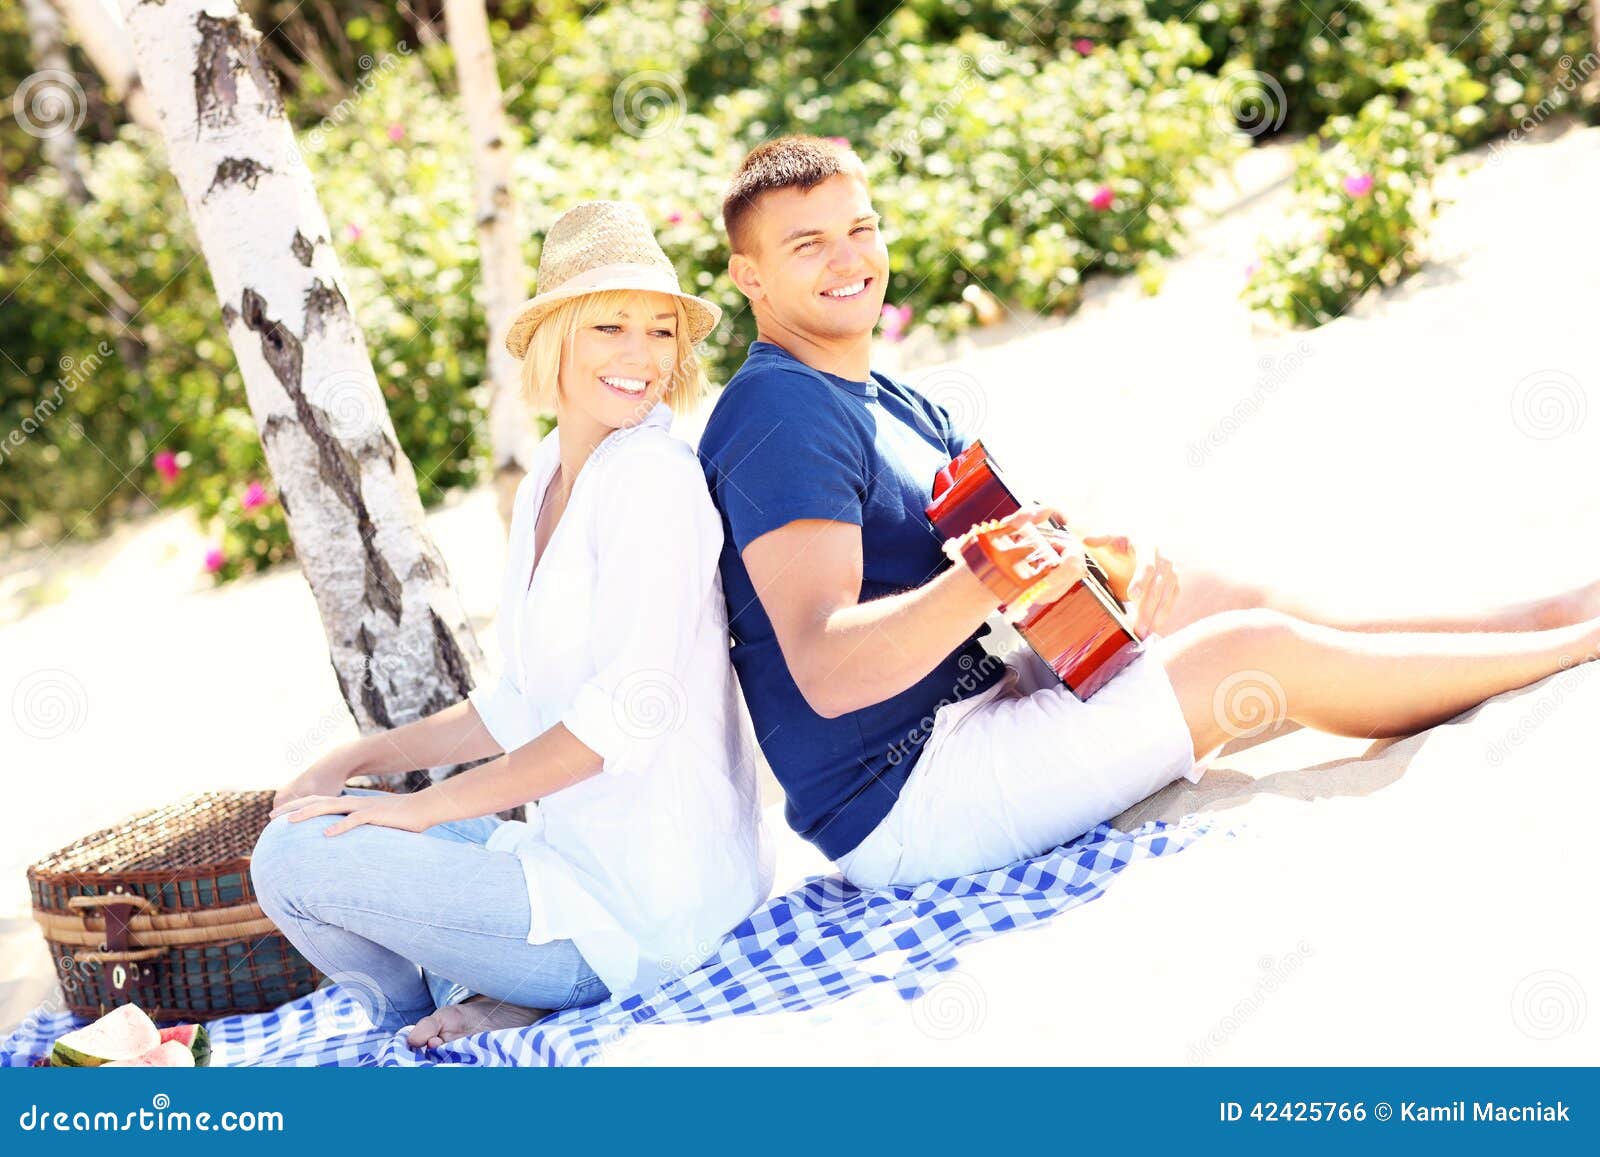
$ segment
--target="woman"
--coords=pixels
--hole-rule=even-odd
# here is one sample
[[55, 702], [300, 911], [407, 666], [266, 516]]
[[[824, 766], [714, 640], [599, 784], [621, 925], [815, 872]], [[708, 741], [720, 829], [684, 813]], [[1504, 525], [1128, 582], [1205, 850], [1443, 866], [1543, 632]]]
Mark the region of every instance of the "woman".
[[[494, 686], [474, 688], [466, 701], [399, 729], [366, 737], [320, 760], [283, 789], [253, 856], [252, 874], [263, 907], [309, 960], [358, 994], [383, 1028], [412, 1023], [411, 1046], [435, 1046], [471, 1033], [532, 1023], [547, 1012], [645, 992], [696, 967], [767, 895], [772, 875], [755, 788], [756, 749], [728, 658], [726, 612], [717, 567], [723, 532], [692, 449], [668, 433], [672, 411], [692, 407], [707, 387], [693, 348], [718, 323], [718, 307], [680, 291], [675, 272], [636, 205], [588, 201], [553, 224], [540, 257], [538, 295], [526, 303], [506, 337], [533, 409], [558, 415], [516, 496], [499, 626], [506, 671]], [[348, 777], [468, 761], [507, 754], [415, 794], [339, 793]], [[478, 995], [459, 1003], [438, 997], [441, 979]], [[501, 822], [494, 813], [527, 802], [528, 821]]]

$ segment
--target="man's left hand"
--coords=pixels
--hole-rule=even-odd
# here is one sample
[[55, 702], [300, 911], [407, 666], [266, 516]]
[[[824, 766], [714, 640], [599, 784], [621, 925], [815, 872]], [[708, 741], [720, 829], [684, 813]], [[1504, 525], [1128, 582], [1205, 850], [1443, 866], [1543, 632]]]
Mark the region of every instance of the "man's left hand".
[[1122, 535], [1086, 534], [1080, 539], [1087, 553], [1091, 554], [1105, 571], [1112, 591], [1132, 611], [1136, 633], [1141, 639], [1159, 631], [1176, 603], [1180, 584], [1171, 560], [1163, 556], [1158, 548], [1146, 547]]

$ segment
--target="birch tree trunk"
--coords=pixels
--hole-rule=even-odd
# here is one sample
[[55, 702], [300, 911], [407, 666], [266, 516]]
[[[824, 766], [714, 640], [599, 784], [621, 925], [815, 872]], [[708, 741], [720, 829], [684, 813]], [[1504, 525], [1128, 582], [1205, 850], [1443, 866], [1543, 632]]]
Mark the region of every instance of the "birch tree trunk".
[[87, 55], [113, 95], [121, 102], [130, 120], [148, 130], [158, 131], [155, 114], [143, 89], [127, 36], [122, 16], [114, 0], [54, 0], [77, 42]]
[[506, 349], [503, 340], [520, 304], [527, 298], [528, 278], [522, 255], [523, 240], [512, 180], [512, 145], [507, 133], [503, 103], [483, 0], [445, 0], [444, 7], [449, 43], [454, 54], [458, 83], [471, 134], [476, 197], [476, 220], [488, 330], [488, 369], [491, 385], [488, 415], [497, 499], [502, 522], [509, 527], [512, 500], [530, 459], [534, 427], [520, 390], [519, 364]]
[[45, 83], [31, 89], [35, 103], [45, 107], [25, 110], [24, 126], [40, 138], [42, 151], [47, 161], [60, 175], [69, 201], [76, 206], [84, 205], [89, 198], [78, 162], [77, 126], [84, 114], [83, 95], [74, 79], [63, 39], [62, 21], [48, 0], [22, 0], [28, 26], [32, 60], [39, 72], [34, 75]]
[[[425, 522], [412, 466], [399, 446], [347, 295], [325, 215], [292, 135], [274, 76], [258, 56], [260, 37], [232, 0], [121, 0], [132, 48], [221, 303], [221, 311], [298, 557], [321, 615], [340, 688], [363, 734], [391, 728], [438, 711], [464, 698], [484, 660]], [[420, 770], [407, 775], [408, 790], [427, 785], [431, 777]], [[432, 779], [460, 768], [439, 768]]]

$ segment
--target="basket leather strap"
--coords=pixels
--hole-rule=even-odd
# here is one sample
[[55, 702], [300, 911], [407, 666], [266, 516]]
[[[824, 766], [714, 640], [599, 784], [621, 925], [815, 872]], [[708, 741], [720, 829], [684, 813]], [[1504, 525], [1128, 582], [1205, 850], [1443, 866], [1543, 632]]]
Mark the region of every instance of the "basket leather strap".
[[82, 962], [91, 956], [98, 962], [112, 965], [106, 977], [109, 990], [116, 1004], [131, 998], [132, 989], [145, 978], [143, 970], [128, 967], [132, 963], [153, 957], [149, 951], [129, 950], [129, 920], [134, 911], [155, 911], [156, 906], [142, 896], [119, 892], [95, 897], [78, 897], [68, 903], [70, 908], [99, 908], [105, 917], [104, 952], [74, 954]]

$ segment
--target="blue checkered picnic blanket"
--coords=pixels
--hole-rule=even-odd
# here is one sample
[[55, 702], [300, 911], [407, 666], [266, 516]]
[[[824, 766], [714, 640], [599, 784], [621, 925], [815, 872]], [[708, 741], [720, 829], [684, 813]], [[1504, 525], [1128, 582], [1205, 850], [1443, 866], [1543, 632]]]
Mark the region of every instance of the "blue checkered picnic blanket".
[[[701, 1023], [722, 1017], [814, 1010], [877, 984], [890, 983], [905, 1000], [917, 999], [936, 976], [955, 967], [958, 946], [1036, 924], [1100, 896], [1117, 873], [1136, 860], [1180, 852], [1216, 826], [1216, 821], [1191, 814], [1175, 825], [1154, 820], [1127, 834], [1104, 823], [1067, 845], [1007, 868], [908, 887], [862, 892], [836, 875], [810, 877], [798, 888], [769, 902], [728, 935], [717, 952], [696, 971], [648, 994], [562, 1011], [530, 1027], [480, 1034], [428, 1052], [408, 1048], [403, 1033], [375, 1032], [352, 994], [333, 984], [266, 1014], [210, 1021], [212, 1064], [222, 1066], [278, 1066], [585, 1065], [603, 1061], [606, 1048], [641, 1025]], [[47, 1004], [34, 1011], [0, 1048], [0, 1067], [19, 1067], [47, 1054], [54, 1040], [84, 1022]]]

